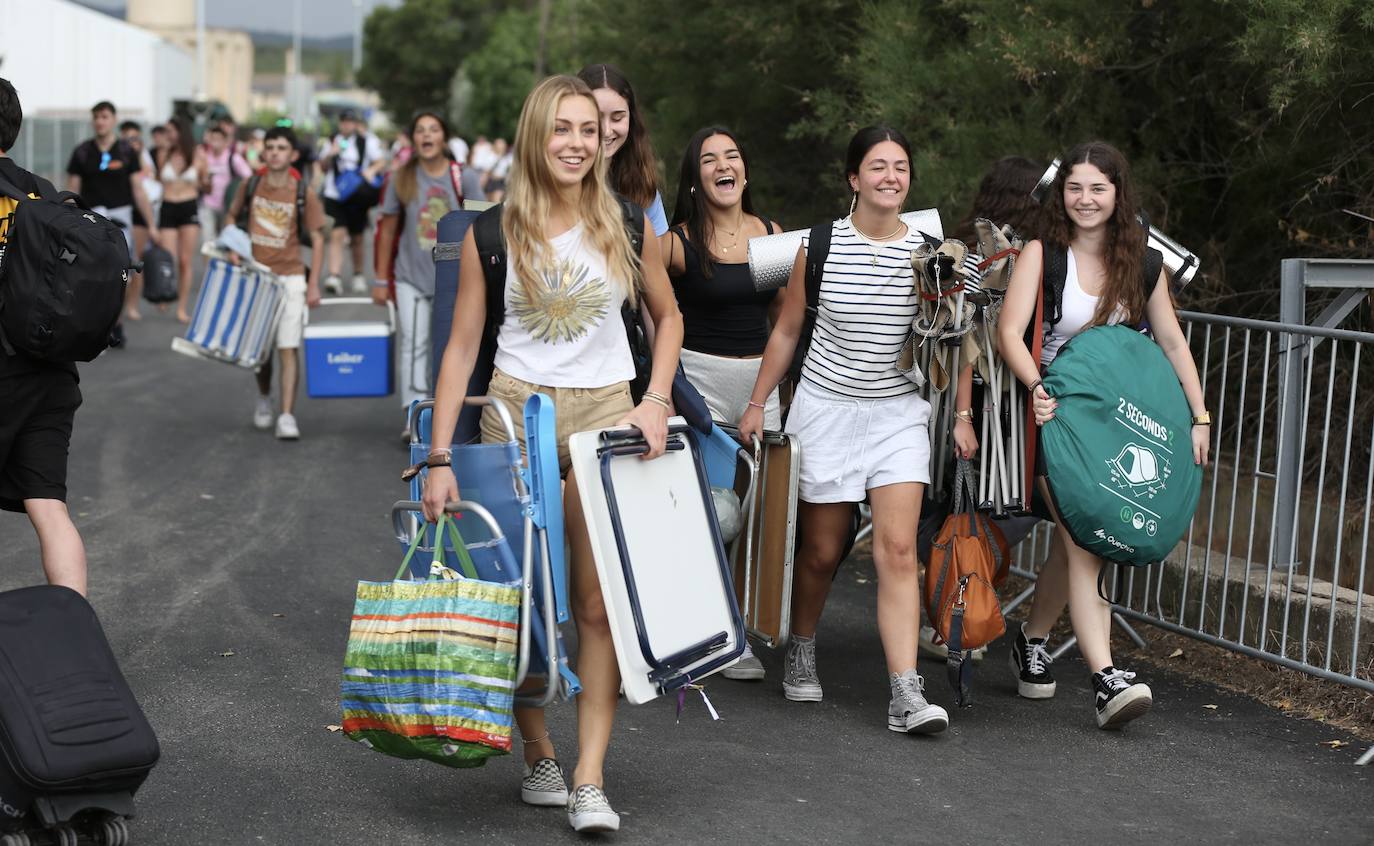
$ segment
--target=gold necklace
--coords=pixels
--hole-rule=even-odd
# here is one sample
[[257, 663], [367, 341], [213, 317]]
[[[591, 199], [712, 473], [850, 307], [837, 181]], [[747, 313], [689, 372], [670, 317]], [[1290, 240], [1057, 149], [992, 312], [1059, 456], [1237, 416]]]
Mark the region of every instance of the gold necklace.
[[718, 232], [723, 232], [732, 237], [732, 242], [727, 246], [720, 247], [723, 253], [727, 253], [738, 244], [738, 235], [743, 225], [743, 215], [741, 214], [736, 223], [736, 229], [732, 231], [718, 225], [713, 225], [713, 231], [712, 236], [714, 240], [718, 239]]
[[890, 233], [880, 238], [876, 238], [871, 236], [859, 227], [851, 214], [850, 219], [850, 224], [866, 241], [866, 243], [872, 255], [871, 265], [875, 267], [878, 265], [878, 251], [873, 242], [886, 242], [892, 239], [905, 228], [905, 224], [899, 219], [897, 227]]

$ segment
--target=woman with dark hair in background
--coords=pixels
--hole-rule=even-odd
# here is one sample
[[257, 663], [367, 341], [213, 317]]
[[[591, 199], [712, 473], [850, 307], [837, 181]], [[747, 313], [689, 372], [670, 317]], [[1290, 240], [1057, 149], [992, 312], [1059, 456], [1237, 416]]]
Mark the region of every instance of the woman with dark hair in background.
[[[930, 479], [929, 405], [896, 363], [917, 311], [918, 293], [910, 256], [924, 237], [898, 218], [910, 188], [911, 154], [907, 139], [892, 127], [872, 126], [860, 130], [849, 143], [844, 171], [853, 197], [850, 215], [832, 223], [828, 256], [823, 266], [813, 332], [785, 429], [802, 441], [799, 491], [801, 535], [795, 561], [792, 637], [785, 659], [784, 695], [793, 701], [821, 701], [822, 691], [816, 668], [815, 634], [850, 528], [853, 505], [868, 496], [872, 507], [873, 555], [878, 575], [877, 622], [886, 660], [891, 694], [887, 728], [901, 733], [934, 733], [948, 727], [948, 712], [926, 701], [916, 661], [921, 596], [915, 551], [923, 489]], [[806, 302], [806, 238], [796, 257], [779, 318], [770, 336], [748, 408], [738, 424], [743, 441], [762, 434], [766, 400], [788, 370], [802, 332]]]
[[[1031, 195], [1042, 173], [1042, 168], [1029, 159], [1019, 156], [1007, 156], [995, 162], [981, 180], [971, 208], [951, 236], [968, 245], [972, 255], [980, 250], [974, 221], [985, 219], [997, 226], [1009, 224], [1022, 241], [1037, 238], [1042, 210]], [[955, 395], [955, 419], [951, 435], [956, 458], [973, 459], [980, 446], [977, 433], [980, 417], [982, 385], [975, 393], [973, 364], [960, 368]], [[1040, 519], [1035, 517], [1015, 517], [998, 522], [1009, 543], [1014, 544], [1028, 533]], [[944, 660], [949, 650], [945, 644], [935, 642], [935, 629], [924, 624], [919, 632], [921, 653]], [[935, 521], [927, 531], [923, 526], [922, 537], [933, 537], [948, 511], [945, 507], [929, 509], [926, 521]], [[973, 660], [982, 660], [988, 649], [984, 646], [971, 651]], [[965, 284], [970, 294], [981, 290], [981, 286]], [[982, 350], [984, 356], [993, 356], [996, 350]]]
[[[412, 154], [387, 178], [382, 199], [374, 259], [375, 269], [372, 298], [379, 306], [387, 303], [393, 279], [398, 320], [397, 357], [398, 391], [403, 409], [430, 395], [430, 323], [434, 293], [435, 267], [432, 251], [437, 241], [438, 221], [451, 210], [461, 209], [463, 200], [458, 166], [450, 158], [448, 125], [436, 111], [422, 111], [414, 115], [404, 135], [411, 140]], [[411, 434], [407, 429], [402, 436], [408, 442]]]
[[191, 317], [187, 309], [190, 292], [195, 254], [198, 249], [201, 229], [198, 214], [199, 198], [202, 190], [208, 186], [208, 166], [203, 152], [195, 143], [190, 125], [184, 118], [177, 116], [167, 121], [166, 148], [155, 158], [155, 167], [164, 191], [157, 222], [160, 232], [159, 243], [170, 252], [178, 267], [177, 320], [189, 324]]
[[[1006, 365], [1031, 393], [1037, 427], [1054, 418], [1057, 403], [1041, 385], [1040, 375], [1068, 340], [1090, 327], [1121, 323], [1135, 326], [1145, 318], [1178, 377], [1195, 418], [1190, 441], [1195, 464], [1207, 463], [1211, 427], [1196, 366], [1179, 323], [1165, 270], [1142, 286], [1142, 272], [1148, 249], [1146, 232], [1137, 219], [1138, 204], [1125, 157], [1103, 141], [1078, 145], [1068, 153], [1047, 198], [1040, 239], [1027, 242], [1014, 269], [998, 327], [1000, 352]], [[1131, 672], [1114, 666], [1110, 644], [1111, 606], [1097, 591], [1103, 560], [1073, 543], [1057, 516], [1051, 555], [1039, 575], [1029, 617], [1016, 636], [1012, 655], [1020, 696], [1036, 699], [1051, 698], [1056, 690], [1046, 646], [1051, 629], [1067, 605], [1080, 651], [1090, 672], [1099, 728], [1117, 728], [1149, 711], [1153, 692]], [[1034, 360], [1023, 337], [1042, 295], [1042, 268], [1050, 250], [1064, 256], [1067, 269], [1062, 297], [1052, 313], [1046, 308], [1046, 328], [1040, 362]], [[1050, 501], [1043, 477], [1037, 480], [1041, 498]], [[1047, 468], [1036, 467], [1036, 476], [1045, 477]]]
[[599, 107], [605, 151], [610, 160], [610, 189], [645, 209], [656, 236], [662, 236], [669, 228], [658, 188], [657, 164], [637, 99], [628, 79], [615, 66], [607, 64], [592, 64], [583, 68], [577, 75], [592, 88]]
[[[685, 374], [701, 392], [715, 421], [724, 423], [737, 421], [746, 412], [768, 338], [771, 318], [779, 301], [776, 290], [757, 292], [747, 262], [748, 239], [779, 231], [778, 225], [755, 212], [748, 184], [748, 166], [744, 150], [728, 128], [708, 127], [698, 131], [689, 142], [682, 161], [672, 228], [662, 238], [661, 251], [683, 316], [684, 336], [681, 361]], [[761, 680], [765, 669], [747, 645], [743, 659], [721, 673], [728, 679]], [[776, 431], [781, 424], [776, 390], [765, 401], [763, 428]]]

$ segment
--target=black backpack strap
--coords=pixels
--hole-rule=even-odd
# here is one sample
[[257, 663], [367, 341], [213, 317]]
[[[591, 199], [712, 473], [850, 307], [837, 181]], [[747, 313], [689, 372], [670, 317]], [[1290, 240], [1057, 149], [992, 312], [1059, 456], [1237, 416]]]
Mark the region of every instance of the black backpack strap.
[[810, 231], [807, 250], [805, 283], [808, 319], [814, 322], [815, 313], [819, 305], [819, 297], [824, 267], [828, 257], [833, 224], [828, 222], [814, 226]]
[[243, 200], [236, 221], [236, 225], [245, 232], [249, 231], [251, 211], [251, 205], [261, 178], [260, 174], [255, 172], [250, 177], [245, 187]]
[[820, 292], [824, 268], [829, 252], [833, 223], [827, 222], [812, 227], [807, 241], [805, 271], [805, 288], [806, 304], [801, 332], [788, 375], [794, 384], [799, 383], [803, 364], [810, 347], [819, 305]]
[[1143, 280], [1145, 296], [1147, 304], [1157, 285], [1160, 274], [1163, 268], [1163, 255], [1160, 251], [1147, 247], [1145, 259]]
[[1044, 264], [1044, 285], [1042, 290], [1045, 306], [1044, 312], [1046, 322], [1055, 326], [1062, 318], [1062, 302], [1067, 274], [1067, 250], [1059, 248], [1042, 240], [1042, 253]]
[[626, 198], [617, 195], [625, 225], [631, 241], [632, 251], [637, 258], [642, 254], [645, 233], [644, 224], [644, 217], [645, 213], [641, 207]]
[[[306, 209], [308, 186], [305, 179], [302, 177], [297, 179], [297, 186], [295, 202], [298, 240], [302, 247], [307, 246], [311, 243], [311, 239], [306, 220]], [[258, 178], [255, 174], [253, 179]], [[246, 198], [252, 195], [248, 194]]]
[[506, 251], [502, 229], [502, 204], [498, 204], [478, 215], [471, 228], [485, 280], [486, 296], [486, 334], [494, 339], [505, 318]]

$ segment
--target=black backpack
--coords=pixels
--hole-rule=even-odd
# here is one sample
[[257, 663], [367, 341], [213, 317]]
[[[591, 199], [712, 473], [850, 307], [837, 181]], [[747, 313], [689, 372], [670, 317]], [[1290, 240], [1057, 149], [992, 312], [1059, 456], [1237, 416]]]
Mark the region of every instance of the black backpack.
[[[308, 188], [305, 178], [296, 178], [297, 186], [295, 204], [295, 215], [298, 240], [300, 247], [310, 247], [311, 240], [306, 221], [306, 195]], [[244, 197], [235, 224], [246, 233], [249, 233], [252, 201], [263, 175], [256, 172], [248, 178], [244, 193]]]
[[[498, 204], [480, 214], [472, 224], [474, 240], [480, 259], [486, 284], [486, 318], [482, 345], [474, 375], [482, 371], [485, 359], [494, 355], [496, 337], [505, 318], [506, 252], [501, 223], [503, 204]], [[651, 353], [639, 308], [627, 302], [622, 308], [622, 315], [637, 375], [630, 385], [633, 402], [639, 403], [647, 387], [651, 371]], [[641, 255], [645, 235], [643, 210], [631, 201], [617, 196], [632, 250], [636, 256]], [[469, 386], [469, 395], [485, 394], [485, 385]]]
[[0, 177], [0, 196], [16, 201], [0, 254], [0, 345], [9, 356], [18, 352], [51, 362], [91, 361], [106, 349], [123, 305], [129, 270], [139, 267], [130, 258], [126, 237], [117, 225], [90, 210], [77, 194], [57, 191], [42, 183], [37, 200]]

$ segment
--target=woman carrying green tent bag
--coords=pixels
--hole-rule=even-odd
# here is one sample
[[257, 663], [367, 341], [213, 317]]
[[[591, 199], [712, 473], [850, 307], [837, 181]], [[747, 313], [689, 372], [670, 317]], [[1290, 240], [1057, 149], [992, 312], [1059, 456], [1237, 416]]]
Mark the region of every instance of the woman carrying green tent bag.
[[[1028, 242], [1016, 265], [1007, 293], [998, 329], [1001, 355], [1014, 374], [1030, 390], [1037, 427], [1055, 418], [1057, 403], [1041, 384], [1041, 374], [1068, 340], [1090, 327], [1120, 323], [1131, 327], [1148, 321], [1157, 342], [1179, 379], [1193, 416], [1191, 436], [1193, 462], [1206, 465], [1211, 427], [1197, 370], [1176, 313], [1165, 272], [1161, 270], [1154, 279], [1142, 280], [1142, 269], [1147, 259], [1147, 235], [1137, 218], [1138, 203], [1125, 156], [1107, 143], [1091, 142], [1070, 150], [1047, 198], [1042, 239]], [[1136, 674], [1114, 666], [1110, 648], [1110, 605], [1099, 595], [1098, 578], [1104, 561], [1075, 544], [1055, 513], [1054, 550], [1039, 576], [1029, 618], [1018, 633], [1011, 653], [1020, 695], [1035, 699], [1052, 698], [1056, 689], [1045, 644], [1051, 629], [1067, 605], [1082, 656], [1092, 672], [1097, 722], [1100, 728], [1117, 728], [1147, 712], [1153, 700], [1148, 685], [1134, 681]], [[1037, 362], [1023, 337], [1035, 314], [1046, 267], [1066, 267], [1059, 301], [1045, 303], [1043, 349]], [[1035, 467], [1039, 494], [1050, 502], [1044, 466]]]

